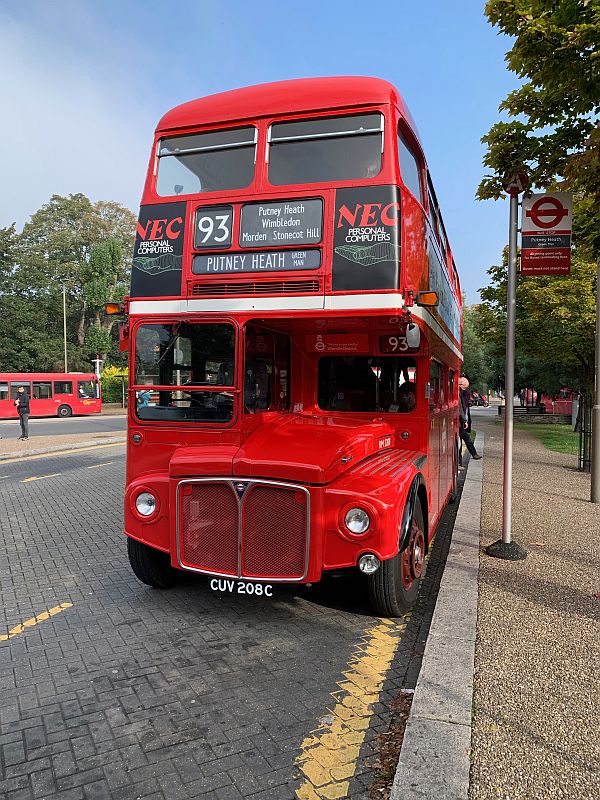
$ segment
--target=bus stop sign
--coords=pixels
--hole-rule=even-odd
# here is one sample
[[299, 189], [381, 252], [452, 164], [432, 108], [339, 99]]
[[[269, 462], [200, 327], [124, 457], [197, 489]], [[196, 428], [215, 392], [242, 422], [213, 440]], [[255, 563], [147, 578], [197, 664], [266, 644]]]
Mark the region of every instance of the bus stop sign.
[[569, 193], [560, 192], [540, 195], [533, 195], [523, 200], [522, 211], [522, 230], [521, 275], [561, 275], [570, 274], [572, 214], [572, 197]]

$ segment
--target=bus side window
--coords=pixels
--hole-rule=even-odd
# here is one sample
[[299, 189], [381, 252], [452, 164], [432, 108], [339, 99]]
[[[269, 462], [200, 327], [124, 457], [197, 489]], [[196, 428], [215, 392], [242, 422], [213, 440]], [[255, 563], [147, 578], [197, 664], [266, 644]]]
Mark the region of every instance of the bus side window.
[[437, 410], [441, 407], [441, 366], [438, 362], [432, 361], [430, 365], [430, 396], [429, 401], [430, 407], [430, 411]]
[[403, 183], [418, 201], [423, 205], [423, 197], [421, 185], [419, 160], [400, 129], [398, 131], [398, 150], [400, 170]]
[[33, 381], [33, 399], [52, 399], [52, 386], [51, 382]]
[[72, 394], [72, 381], [54, 381], [54, 391], [55, 395], [63, 394], [68, 395]]
[[8, 392], [8, 383], [3, 383], [1, 384], [0, 385], [0, 400], [8, 400], [9, 395]]
[[10, 387], [10, 399], [13, 400], [17, 398], [17, 391], [19, 386], [23, 386], [26, 392], [31, 396], [31, 385], [29, 382], [17, 381], [15, 382], [11, 382]]

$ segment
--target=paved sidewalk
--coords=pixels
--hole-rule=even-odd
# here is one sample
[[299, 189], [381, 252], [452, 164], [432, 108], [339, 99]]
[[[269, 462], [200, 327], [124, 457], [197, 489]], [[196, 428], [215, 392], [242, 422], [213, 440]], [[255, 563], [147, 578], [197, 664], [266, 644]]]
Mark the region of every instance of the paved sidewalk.
[[126, 431], [100, 434], [86, 433], [68, 435], [59, 437], [55, 436], [35, 436], [26, 441], [21, 441], [14, 438], [0, 440], [0, 464], [4, 461], [41, 454], [66, 451], [86, 447], [126, 442]]
[[[483, 462], [471, 462], [407, 727], [392, 794], [393, 800], [554, 800], [598, 800], [600, 792], [600, 509], [589, 502], [590, 476], [577, 471], [575, 457], [548, 451], [531, 433], [514, 429], [513, 537], [530, 552], [525, 562], [506, 562], [488, 557], [484, 547], [502, 537], [503, 427], [493, 418], [479, 418], [475, 424], [486, 443]], [[479, 571], [473, 549], [479, 540]], [[475, 592], [479, 594], [475, 616]]]
[[[553, 800], [597, 800], [600, 796], [600, 531], [600, 507], [589, 502], [590, 475], [577, 472], [576, 458], [547, 450], [538, 439], [516, 427], [514, 437], [513, 538], [528, 550], [528, 559], [520, 562], [500, 561], [480, 552], [478, 623], [475, 665], [475, 691], [470, 800]], [[481, 525], [482, 548], [501, 537], [502, 513], [503, 427], [478, 419], [477, 427], [485, 432], [486, 444]]]

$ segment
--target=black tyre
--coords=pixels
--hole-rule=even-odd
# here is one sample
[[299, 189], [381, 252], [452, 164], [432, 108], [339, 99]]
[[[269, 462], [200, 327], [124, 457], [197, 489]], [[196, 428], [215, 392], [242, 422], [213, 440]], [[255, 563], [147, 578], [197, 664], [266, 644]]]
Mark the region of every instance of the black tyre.
[[376, 614], [388, 617], [398, 617], [411, 609], [417, 599], [421, 577], [424, 571], [425, 543], [425, 532], [422, 508], [418, 499], [415, 506], [412, 524], [407, 547], [393, 558], [383, 562], [377, 572], [368, 577], [369, 596], [372, 607]]
[[454, 448], [453, 460], [452, 473], [452, 486], [451, 491], [449, 497], [449, 503], [453, 503], [456, 501], [458, 493], [457, 491], [458, 483], [458, 466], [459, 458], [458, 443]]
[[171, 567], [169, 556], [161, 551], [155, 549], [128, 537], [127, 542], [128, 555], [131, 567], [137, 578], [143, 583], [158, 589], [166, 589], [178, 583], [179, 572]]
[[72, 416], [72, 410], [69, 405], [63, 404], [58, 407], [57, 412], [57, 416], [64, 418]]

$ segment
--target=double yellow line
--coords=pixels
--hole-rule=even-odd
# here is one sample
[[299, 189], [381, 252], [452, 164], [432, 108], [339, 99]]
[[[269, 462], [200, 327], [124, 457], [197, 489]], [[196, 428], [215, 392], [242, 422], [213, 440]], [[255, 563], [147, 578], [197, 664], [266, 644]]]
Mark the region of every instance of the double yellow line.
[[0, 634], [0, 641], [6, 641], [22, 633], [41, 622], [45, 621], [52, 617], [73, 606], [73, 603], [65, 602], [59, 605], [49, 609], [19, 624], [8, 631], [8, 634]]

